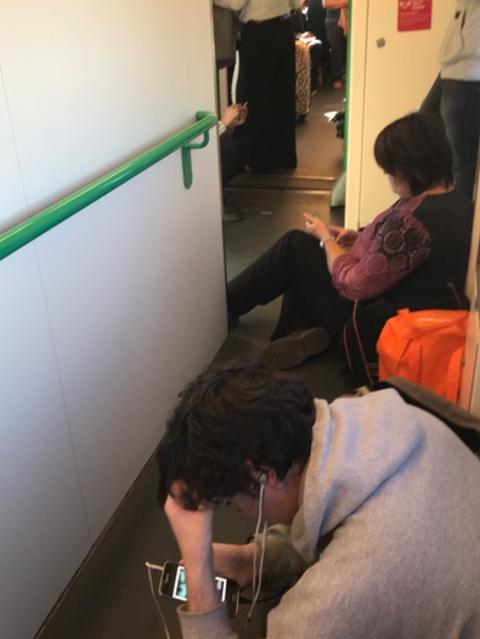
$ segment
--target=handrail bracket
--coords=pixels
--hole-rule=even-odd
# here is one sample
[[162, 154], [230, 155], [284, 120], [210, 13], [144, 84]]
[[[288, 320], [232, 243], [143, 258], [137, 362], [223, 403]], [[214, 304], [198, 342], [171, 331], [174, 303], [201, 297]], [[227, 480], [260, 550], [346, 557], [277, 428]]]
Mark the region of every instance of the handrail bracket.
[[198, 143], [191, 142], [184, 145], [181, 149], [182, 165], [184, 186], [187, 190], [191, 188], [193, 181], [193, 176], [191, 154], [191, 150], [205, 148], [209, 142], [209, 131], [205, 131], [203, 134], [203, 138], [202, 142]]

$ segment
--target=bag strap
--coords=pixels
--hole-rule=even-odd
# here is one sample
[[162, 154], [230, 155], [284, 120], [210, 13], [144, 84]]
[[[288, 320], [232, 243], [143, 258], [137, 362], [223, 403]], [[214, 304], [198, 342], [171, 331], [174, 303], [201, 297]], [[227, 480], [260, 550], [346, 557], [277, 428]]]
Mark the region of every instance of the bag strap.
[[360, 355], [364, 369], [365, 376], [368, 381], [370, 388], [374, 385], [373, 379], [369, 369], [362, 340], [360, 334], [358, 323], [358, 308], [359, 302], [357, 299], [354, 303], [352, 317], [352, 321], [353, 327], [357, 342], [357, 345]]
[[476, 454], [480, 454], [480, 419], [469, 413], [459, 406], [445, 399], [432, 391], [400, 377], [393, 376], [375, 385], [375, 390], [386, 388], [394, 388], [407, 403], [418, 407], [432, 414], [443, 422], [463, 441], [466, 446]]

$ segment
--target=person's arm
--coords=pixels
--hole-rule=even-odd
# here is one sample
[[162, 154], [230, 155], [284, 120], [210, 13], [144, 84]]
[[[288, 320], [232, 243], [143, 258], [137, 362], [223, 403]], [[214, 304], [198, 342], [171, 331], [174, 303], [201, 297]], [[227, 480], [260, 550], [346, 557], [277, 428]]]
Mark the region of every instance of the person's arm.
[[200, 508], [195, 511], [185, 509], [181, 503], [181, 490], [176, 486], [172, 486], [172, 493], [165, 502], [165, 512], [173, 531], [181, 552], [185, 568], [188, 595], [187, 610], [193, 613], [201, 613], [215, 608], [219, 602], [215, 584], [213, 567], [212, 532], [213, 513], [212, 509]]
[[173, 531], [181, 552], [185, 569], [188, 598], [186, 605], [178, 609], [183, 639], [203, 639], [207, 637], [214, 639], [237, 639], [237, 635], [231, 630], [227, 617], [226, 605], [220, 604], [214, 578], [212, 536], [213, 513], [212, 509], [200, 508], [195, 511], [185, 509], [181, 502], [182, 490], [180, 485], [176, 483], [171, 488], [171, 494], [165, 502], [165, 512]]
[[331, 272], [333, 285], [341, 296], [351, 300], [360, 300], [378, 297], [392, 288], [421, 265], [431, 254], [431, 238], [426, 228], [413, 216], [412, 211], [404, 211], [392, 209], [377, 218], [362, 231], [351, 252], [336, 259]]
[[332, 274], [335, 261], [341, 256], [345, 255], [347, 252], [336, 240], [335, 236], [330, 230], [327, 224], [320, 219], [306, 212], [304, 215], [306, 231], [322, 242], [326, 257], [328, 270]]
[[[266, 538], [266, 547], [262, 585], [262, 595], [271, 596], [292, 586], [299, 578], [308, 566], [308, 564], [292, 545], [289, 526], [278, 524], [268, 528]], [[242, 590], [251, 584], [253, 577], [253, 564], [255, 541], [240, 545], [217, 543], [213, 543], [214, 567], [214, 572], [236, 582]], [[261, 544], [261, 534], [257, 540], [257, 557]]]

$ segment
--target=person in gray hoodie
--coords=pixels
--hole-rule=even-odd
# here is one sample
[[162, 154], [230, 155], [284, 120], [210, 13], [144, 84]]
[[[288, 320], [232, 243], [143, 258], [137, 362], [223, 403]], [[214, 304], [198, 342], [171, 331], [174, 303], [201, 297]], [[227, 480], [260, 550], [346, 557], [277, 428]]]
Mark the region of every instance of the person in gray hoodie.
[[480, 134], [480, 0], [457, 0], [455, 10], [442, 43], [439, 56], [440, 72], [422, 105], [421, 111], [441, 114], [452, 147], [454, 159], [454, 178], [457, 188], [467, 196], [473, 198]]
[[227, 369], [203, 373], [183, 391], [178, 405], [171, 417], [158, 451], [160, 478], [158, 495], [175, 534], [186, 569], [188, 600], [178, 611], [184, 639], [235, 639], [223, 604], [218, 603], [213, 573], [236, 579], [241, 587], [253, 582], [253, 561], [262, 555], [259, 538], [243, 545], [212, 544], [213, 506], [226, 501], [253, 518], [260, 513], [272, 526], [267, 530], [262, 593], [284, 593], [279, 604], [267, 616], [267, 639], [467, 639], [480, 638], [480, 461], [445, 424], [432, 415], [404, 402], [393, 388], [361, 396], [340, 398], [331, 403], [314, 399], [301, 381], [271, 374], [256, 366], [233, 366]]

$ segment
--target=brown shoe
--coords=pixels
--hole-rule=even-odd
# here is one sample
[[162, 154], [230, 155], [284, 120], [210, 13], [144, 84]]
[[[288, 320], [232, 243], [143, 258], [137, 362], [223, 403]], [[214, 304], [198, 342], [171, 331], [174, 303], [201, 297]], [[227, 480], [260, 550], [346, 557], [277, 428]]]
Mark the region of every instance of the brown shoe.
[[330, 336], [326, 330], [322, 327], [313, 328], [301, 331], [296, 331], [285, 337], [274, 341], [270, 345], [265, 348], [260, 357], [261, 362], [264, 367], [271, 370], [284, 370], [297, 366], [310, 356], [315, 355], [326, 350], [330, 343]]

